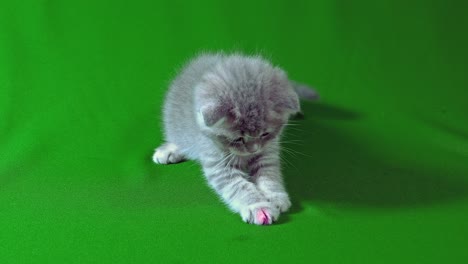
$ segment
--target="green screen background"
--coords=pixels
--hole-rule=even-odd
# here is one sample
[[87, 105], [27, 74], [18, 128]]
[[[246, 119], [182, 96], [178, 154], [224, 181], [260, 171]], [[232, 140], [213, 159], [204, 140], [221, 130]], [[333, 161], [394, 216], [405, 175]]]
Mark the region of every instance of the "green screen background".
[[[0, 6], [0, 263], [393, 263], [468, 263], [468, 45], [467, 1], [192, 1], [36, 1], [1, 1]], [[265, 227], [244, 224], [238, 215], [229, 212], [205, 183], [198, 164], [190, 162], [169, 166], [156, 166], [150, 159], [153, 149], [161, 143], [161, 105], [167, 85], [184, 62], [202, 50], [237, 50], [252, 54], [260, 52], [285, 69], [291, 78], [315, 86], [322, 96], [319, 103], [302, 102], [306, 117], [285, 134], [285, 146], [298, 153], [284, 153], [284, 175], [294, 206], [276, 225]]]

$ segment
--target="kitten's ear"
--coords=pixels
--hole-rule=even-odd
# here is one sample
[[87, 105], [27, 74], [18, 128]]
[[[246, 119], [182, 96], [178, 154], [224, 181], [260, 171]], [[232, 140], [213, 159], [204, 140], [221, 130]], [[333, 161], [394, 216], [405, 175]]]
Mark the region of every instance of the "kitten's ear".
[[292, 94], [288, 100], [286, 100], [285, 105], [284, 103], [286, 109], [290, 111], [292, 114], [296, 114], [296, 113], [300, 112], [300, 104], [298, 96], [294, 92], [293, 96]]
[[300, 112], [300, 106], [298, 94], [294, 90], [290, 84], [288, 80], [285, 72], [277, 68], [275, 74], [271, 77], [272, 93], [270, 94], [270, 98], [274, 103], [274, 109], [277, 113], [281, 114], [292, 115]]
[[211, 127], [218, 123], [219, 123], [223, 122], [224, 114], [217, 106], [213, 104], [209, 104], [209, 105], [202, 106], [199, 110], [198, 114], [200, 119], [201, 119], [206, 126]]
[[290, 115], [296, 114], [296, 113], [300, 112], [300, 106], [299, 99], [296, 93], [293, 92], [288, 95], [284, 98], [283, 98], [277, 103], [275, 109], [279, 112], [284, 113]]
[[211, 103], [203, 106], [199, 109], [198, 118], [202, 123], [208, 127], [218, 126], [223, 124], [227, 121], [233, 121], [237, 116], [237, 111], [225, 105], [220, 105]]

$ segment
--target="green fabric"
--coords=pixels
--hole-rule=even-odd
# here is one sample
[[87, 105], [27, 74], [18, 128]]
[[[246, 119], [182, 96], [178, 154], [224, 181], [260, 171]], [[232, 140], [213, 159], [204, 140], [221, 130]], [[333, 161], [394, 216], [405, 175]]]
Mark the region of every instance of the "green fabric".
[[[225, 1], [80, 1], [2, 1], [0, 5], [0, 263], [410, 263], [468, 263], [468, 51], [466, 1]], [[315, 86], [322, 96], [320, 103], [303, 102], [305, 117], [288, 130], [284, 139], [288, 151], [284, 153], [284, 175], [294, 206], [276, 225], [266, 227], [244, 224], [238, 215], [231, 213], [206, 185], [198, 164], [190, 162], [169, 166], [159, 166], [151, 163], [152, 150], [162, 142], [161, 123], [161, 105], [167, 85], [183, 62], [203, 50], [238, 50], [249, 53], [261, 52], [288, 71], [291, 78]]]

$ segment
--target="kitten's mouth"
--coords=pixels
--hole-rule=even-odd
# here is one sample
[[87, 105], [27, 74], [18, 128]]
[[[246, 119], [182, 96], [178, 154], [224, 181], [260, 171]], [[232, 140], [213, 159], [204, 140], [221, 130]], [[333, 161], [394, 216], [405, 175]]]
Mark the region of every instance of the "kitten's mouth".
[[260, 151], [260, 149], [256, 150], [258, 151], [252, 152], [241, 152], [231, 148], [230, 151], [232, 153], [237, 156], [241, 156], [244, 157], [254, 155], [259, 153]]

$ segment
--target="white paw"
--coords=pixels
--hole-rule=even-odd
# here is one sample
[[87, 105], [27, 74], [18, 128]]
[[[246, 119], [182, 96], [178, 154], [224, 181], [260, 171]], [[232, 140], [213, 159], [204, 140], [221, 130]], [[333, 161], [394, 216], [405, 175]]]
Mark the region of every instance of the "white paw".
[[183, 161], [184, 159], [183, 155], [180, 154], [176, 145], [172, 143], [166, 143], [156, 149], [155, 153], [154, 153], [152, 158], [155, 163], [160, 164], [166, 164], [177, 163]]
[[270, 225], [279, 218], [280, 213], [278, 209], [270, 203], [266, 202], [261, 203], [257, 203], [246, 207], [241, 209], [240, 212], [243, 221], [251, 224], [262, 225]]
[[285, 212], [291, 207], [291, 203], [289, 197], [286, 193], [272, 193], [268, 194], [264, 193], [267, 199], [281, 212]]

